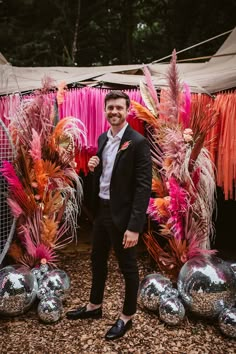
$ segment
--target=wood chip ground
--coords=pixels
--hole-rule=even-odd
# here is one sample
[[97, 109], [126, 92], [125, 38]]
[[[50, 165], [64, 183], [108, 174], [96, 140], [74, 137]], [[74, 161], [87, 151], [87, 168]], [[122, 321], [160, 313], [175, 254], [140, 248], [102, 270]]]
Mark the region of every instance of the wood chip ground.
[[[37, 314], [36, 305], [25, 314], [17, 317], [0, 319], [0, 354], [18, 353], [31, 354], [67, 354], [78, 353], [85, 354], [96, 353], [123, 354], [127, 353], [144, 354], [176, 354], [236, 354], [236, 341], [221, 334], [216, 320], [212, 321], [194, 318], [188, 314], [182, 324], [176, 327], [170, 327], [160, 321], [157, 314], [146, 311], [139, 306], [133, 322], [133, 328], [121, 339], [109, 342], [104, 340], [104, 335], [108, 329], [115, 321], [119, 312], [122, 308], [123, 290], [123, 281], [115, 259], [112, 254], [109, 263], [109, 271], [103, 309], [103, 318], [99, 320], [85, 320], [69, 321], [65, 316], [66, 311], [86, 303], [89, 295], [91, 275], [90, 270], [90, 259], [88, 250], [81, 252], [71, 249], [69, 251], [62, 253], [59, 267], [67, 272], [71, 280], [71, 289], [64, 306], [63, 318], [57, 323], [47, 325], [40, 322]], [[148, 255], [144, 252], [139, 254], [140, 279], [154, 271]]]

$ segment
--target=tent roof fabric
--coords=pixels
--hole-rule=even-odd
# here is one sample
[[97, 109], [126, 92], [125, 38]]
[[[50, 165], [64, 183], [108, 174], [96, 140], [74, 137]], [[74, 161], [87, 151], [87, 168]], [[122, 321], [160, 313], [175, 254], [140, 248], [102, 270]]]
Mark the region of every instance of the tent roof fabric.
[[[144, 76], [140, 75], [143, 65], [133, 65], [103, 66], [81, 67], [14, 67], [7, 63], [3, 56], [0, 56], [0, 95], [29, 91], [35, 89], [40, 88], [42, 79], [45, 75], [49, 76], [57, 82], [64, 81], [68, 84], [77, 83], [83, 85], [89, 85], [94, 86], [99, 85], [108, 87], [113, 85], [119, 85], [135, 87], [139, 86], [140, 80], [144, 80]], [[231, 33], [223, 44], [216, 53], [214, 57], [207, 62], [201, 63], [179, 63], [178, 67], [180, 79], [188, 84], [192, 92], [197, 92], [210, 94], [224, 90], [236, 88], [236, 27]], [[166, 75], [169, 65], [168, 63], [148, 64], [152, 74], [154, 86], [158, 89], [164, 88], [168, 85]]]

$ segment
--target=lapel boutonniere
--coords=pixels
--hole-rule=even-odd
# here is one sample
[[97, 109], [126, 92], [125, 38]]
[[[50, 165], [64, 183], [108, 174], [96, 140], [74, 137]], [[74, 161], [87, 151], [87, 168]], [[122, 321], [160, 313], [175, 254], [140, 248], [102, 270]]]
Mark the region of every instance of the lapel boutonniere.
[[118, 151], [118, 153], [121, 151], [123, 151], [127, 149], [131, 143], [132, 142], [130, 139], [129, 141], [125, 141], [122, 145]]

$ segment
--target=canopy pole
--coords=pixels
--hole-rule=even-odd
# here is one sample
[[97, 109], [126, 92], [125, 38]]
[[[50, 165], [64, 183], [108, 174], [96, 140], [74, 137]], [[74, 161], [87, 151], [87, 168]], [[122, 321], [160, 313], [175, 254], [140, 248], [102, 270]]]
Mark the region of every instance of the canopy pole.
[[[220, 34], [216, 36], [210, 38], [206, 40], [191, 46], [176, 52], [176, 54], [178, 54], [203, 44], [215, 39], [227, 34], [231, 33], [234, 29], [230, 30], [226, 32]], [[172, 54], [169, 55], [164, 57], [163, 57], [157, 60], [151, 62], [150, 64], [154, 64], [159, 62], [165, 59], [172, 57]]]

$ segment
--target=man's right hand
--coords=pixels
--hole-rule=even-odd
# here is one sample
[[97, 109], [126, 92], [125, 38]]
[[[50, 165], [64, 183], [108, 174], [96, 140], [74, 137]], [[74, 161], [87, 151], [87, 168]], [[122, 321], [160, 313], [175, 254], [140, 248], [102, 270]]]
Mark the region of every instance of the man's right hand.
[[89, 160], [88, 163], [88, 167], [91, 172], [93, 172], [95, 168], [96, 167], [97, 167], [100, 161], [99, 157], [95, 155], [96, 156], [92, 156]]

